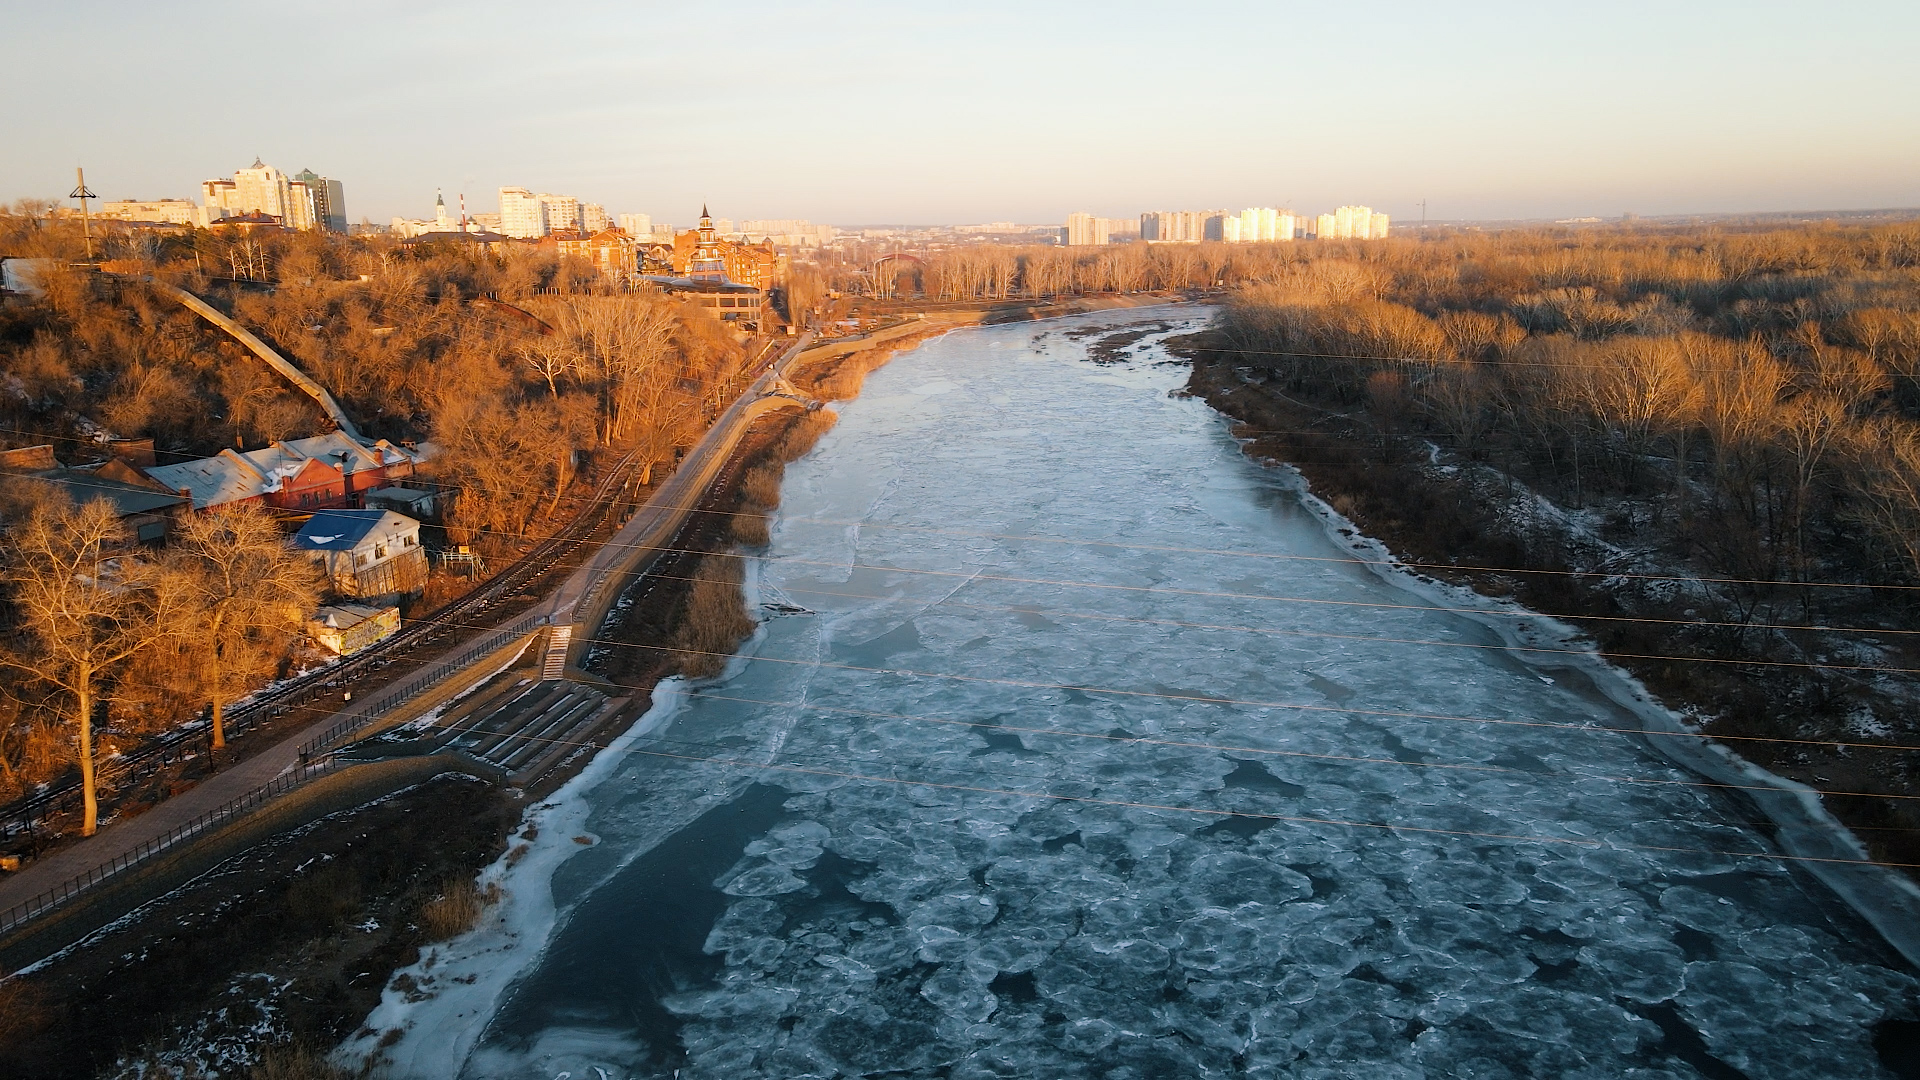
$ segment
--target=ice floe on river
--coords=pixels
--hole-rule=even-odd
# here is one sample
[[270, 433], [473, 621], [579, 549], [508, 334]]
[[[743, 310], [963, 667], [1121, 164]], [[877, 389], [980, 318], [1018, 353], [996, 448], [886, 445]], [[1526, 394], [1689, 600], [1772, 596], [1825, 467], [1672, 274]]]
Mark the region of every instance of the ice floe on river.
[[[490, 871], [510, 893], [495, 924], [435, 950], [410, 972], [426, 991], [391, 991], [355, 1051], [382, 1049], [403, 1076], [908, 1076], [1687, 1077], [1720, 1067], [1751, 1077], [1880, 1077], [1871, 1030], [1885, 1016], [1910, 1016], [1920, 987], [1907, 963], [1831, 892], [1891, 879], [1819, 877], [1775, 854], [1844, 849], [1806, 806], [1774, 842], [1751, 801], [1730, 798], [1629, 732], [1665, 714], [1577, 652], [1528, 663], [1505, 646], [1557, 640], [1564, 627], [1434, 610], [1480, 600], [1340, 559], [1356, 550], [1284, 472], [1249, 463], [1204, 404], [1167, 396], [1185, 377], [1143, 345], [1128, 364], [1095, 366], [1062, 327], [1139, 323], [1140, 311], [949, 334], [875, 374], [815, 454], [791, 467], [755, 598], [800, 613], [766, 621], [744, 660], [712, 685], [667, 693], [645, 723], [538, 813], [529, 850]], [[1206, 313], [1173, 308], [1150, 315], [1189, 329]]]

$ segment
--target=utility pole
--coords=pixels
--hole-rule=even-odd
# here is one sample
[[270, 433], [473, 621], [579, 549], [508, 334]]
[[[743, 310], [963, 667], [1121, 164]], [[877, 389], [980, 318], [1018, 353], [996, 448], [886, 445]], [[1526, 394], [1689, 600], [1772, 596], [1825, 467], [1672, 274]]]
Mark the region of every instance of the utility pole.
[[1424, 230], [1427, 220], [1427, 201], [1424, 197], [1419, 204], [1422, 211], [1421, 223]]
[[77, 185], [69, 197], [80, 201], [83, 217], [83, 235], [85, 239], [87, 258], [91, 262], [94, 254], [90, 231], [90, 220], [87, 200], [98, 197], [86, 187], [84, 180], [84, 169], [76, 166]]

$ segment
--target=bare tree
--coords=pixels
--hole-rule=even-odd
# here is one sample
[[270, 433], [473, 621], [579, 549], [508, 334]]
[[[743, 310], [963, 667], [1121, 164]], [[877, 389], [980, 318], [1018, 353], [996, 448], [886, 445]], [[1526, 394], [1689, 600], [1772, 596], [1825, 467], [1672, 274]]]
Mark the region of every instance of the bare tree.
[[31, 512], [15, 529], [8, 545], [13, 598], [30, 641], [29, 649], [8, 661], [51, 686], [68, 701], [81, 775], [83, 799], [82, 835], [93, 836], [98, 824], [94, 720], [111, 679], [136, 653], [156, 642], [156, 631], [173, 605], [169, 590], [156, 587], [149, 568], [130, 556], [115, 556], [126, 545], [127, 532], [109, 502], [98, 500], [76, 507], [43, 506]]
[[182, 603], [170, 625], [159, 628], [179, 637], [199, 670], [200, 683], [210, 705], [213, 749], [225, 747], [224, 708], [247, 680], [260, 677], [283, 653], [284, 639], [299, 633], [320, 592], [320, 575], [314, 564], [288, 547], [272, 517], [255, 507], [241, 505], [189, 516], [180, 522], [164, 568]]
[[555, 335], [538, 337], [517, 350], [522, 363], [545, 381], [553, 398], [558, 398], [557, 382], [562, 377], [578, 369], [582, 358], [573, 341]]
[[1882, 421], [1870, 437], [1859, 440], [1855, 455], [1855, 484], [1859, 499], [1852, 515], [1870, 528], [1886, 545], [1898, 552], [1901, 567], [1909, 577], [1920, 578], [1920, 442], [1909, 426], [1895, 421]]

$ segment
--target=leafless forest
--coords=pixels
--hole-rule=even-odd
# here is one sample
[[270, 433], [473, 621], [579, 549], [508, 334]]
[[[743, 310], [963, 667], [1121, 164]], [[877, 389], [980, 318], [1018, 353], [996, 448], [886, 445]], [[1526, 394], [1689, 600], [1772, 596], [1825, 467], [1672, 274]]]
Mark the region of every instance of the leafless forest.
[[1280, 262], [1256, 275], [1228, 302], [1218, 330], [1225, 344], [1259, 379], [1322, 402], [1363, 406], [1391, 434], [1420, 436], [1545, 482], [1573, 508], [1606, 494], [1634, 496], [1647, 525], [1677, 524], [1683, 542], [1725, 578], [1897, 585], [1920, 583], [1920, 234], [1909, 226], [1868, 230], [1784, 230], [1738, 235], [1629, 233], [1564, 236], [1520, 233], [1358, 247], [1334, 256]]
[[[649, 481], [704, 429], [747, 363], [750, 345], [706, 312], [655, 292], [607, 292], [589, 267], [530, 252], [501, 256], [463, 247], [293, 234], [257, 238], [200, 234], [109, 234], [103, 243], [107, 274], [65, 270], [43, 273], [44, 297], [0, 309], [0, 447], [50, 444], [67, 465], [102, 459], [104, 439], [152, 437], [162, 464], [319, 433], [331, 426], [318, 408], [222, 333], [144, 284], [144, 275], [182, 286], [228, 312], [327, 387], [368, 436], [431, 448], [427, 477], [453, 491], [447, 537], [500, 555], [564, 521], [568, 493], [597, 466], [635, 450]], [[204, 714], [284, 669], [319, 585], [284, 559], [225, 566], [219, 551], [260, 532], [259, 515], [242, 511], [185, 523], [164, 552], [136, 548], [100, 508], [60, 505], [28, 477], [0, 478], [8, 529], [4, 630], [8, 666], [0, 675], [0, 802], [83, 764], [84, 741], [101, 757], [149, 732]], [[81, 255], [79, 229], [31, 204], [0, 215], [0, 253], [67, 260]], [[63, 587], [94, 607], [84, 618], [71, 616], [73, 596], [41, 595]], [[104, 567], [100, 575], [67, 573], [79, 565]]]
[[[1275, 445], [1311, 470], [1338, 457], [1362, 502], [1366, 484], [1398, 486], [1401, 539], [1426, 531], [1424, 555], [1498, 566], [1568, 567], [1564, 535], [1549, 544], [1524, 521], [1480, 520], [1472, 527], [1406, 502], [1404, 472], [1447, 456], [1506, 485], [1525, 484], [1589, 525], [1621, 569], [1653, 574], [1600, 606], [1667, 627], [1652, 639], [1603, 626], [1611, 647], [1772, 664], [1747, 695], [1751, 715], [1771, 692], [1793, 704], [1778, 730], [1838, 739], [1907, 728], [1893, 713], [1920, 594], [1920, 230], [1913, 226], [1435, 232], [1419, 238], [1357, 243], [1126, 245], [1097, 250], [986, 245], [926, 249], [883, 267], [891, 295], [964, 305], [1136, 290], [1225, 296], [1206, 355], [1216, 374], [1282, 410], [1265, 414], [1268, 428], [1346, 425], [1362, 452], [1304, 437]], [[85, 461], [105, 435], [154, 438], [164, 461], [321, 431], [325, 418], [234, 344], [139, 282], [141, 274], [178, 282], [234, 313], [332, 391], [370, 435], [432, 446], [434, 478], [458, 492], [448, 530], [453, 542], [498, 543], [540, 533], [570, 489], [608, 450], [670, 462], [723, 401], [749, 354], [719, 322], [656, 293], [607, 293], [587, 267], [529, 253], [306, 235], [254, 238], [136, 233], [106, 238], [113, 275], [54, 273], [42, 301], [0, 311], [0, 438], [9, 446], [53, 442], [65, 460]], [[136, 648], [94, 642], [83, 689], [16, 586], [7, 626], [15, 664], [0, 701], [0, 799], [75, 766], [71, 733], [85, 695], [100, 703], [107, 743], [181, 721], [264, 679], [294, 629], [255, 610], [212, 661], [178, 656], [207, 635], [158, 632], [220, 617], [185, 587], [104, 588], [128, 609]], [[798, 261], [783, 285], [793, 313], [828, 312], [831, 292], [870, 292], [881, 247], [862, 244]], [[0, 217], [0, 251], [75, 257], [80, 240], [70, 225], [25, 206]], [[17, 481], [7, 492], [9, 518], [54, 515], [48, 536], [88, 536], [79, 508], [53, 506]], [[1669, 687], [1709, 698], [1729, 684], [1675, 675]], [[16, 537], [9, 576], [50, 558]], [[158, 558], [130, 557], [115, 564], [142, 581], [161, 572]], [[1848, 627], [1849, 634], [1806, 633], [1801, 627]]]
[[1920, 557], [1920, 228], [1511, 232], [1344, 246], [1281, 255], [1231, 295], [1197, 357], [1192, 387], [1238, 420], [1253, 452], [1297, 463], [1321, 494], [1408, 560], [1572, 621], [1665, 699], [1776, 772], [1834, 793], [1825, 800], [1882, 859], [1920, 862], [1912, 792], [1916, 738]]

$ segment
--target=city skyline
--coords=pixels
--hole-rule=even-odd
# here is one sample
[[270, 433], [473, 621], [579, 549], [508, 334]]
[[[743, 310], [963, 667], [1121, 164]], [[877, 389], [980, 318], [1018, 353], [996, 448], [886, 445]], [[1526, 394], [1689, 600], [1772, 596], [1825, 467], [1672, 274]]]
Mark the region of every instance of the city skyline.
[[[1157, 206], [1368, 204], [1403, 222], [1419, 220], [1422, 199], [1435, 220], [1890, 208], [1920, 204], [1920, 103], [1900, 85], [1904, 46], [1920, 36], [1920, 11], [1888, 3], [1843, 4], [1815, 20], [1793, 5], [1614, 6], [1597, 15], [1483, 3], [1438, 14], [1400, 3], [1369, 13], [1370, 35], [1276, 51], [1273, 41], [1310, 42], [1335, 16], [1307, 5], [1203, 4], [1180, 15], [1192, 38], [1156, 30], [1159, 9], [1121, 4], [1092, 20], [1073, 10], [986, 5], [960, 13], [857, 4], [746, 5], [714, 12], [579, 5], [579, 20], [528, 20], [510, 5], [437, 5], [392, 16], [370, 5], [344, 4], [334, 34], [306, 35], [296, 12], [212, 4], [211, 19], [247, 19], [257, 41], [301, 40], [274, 61], [277, 86], [304, 87], [295, 110], [278, 94], [235, 94], [225, 37], [166, 8], [118, 4], [86, 23], [38, 9], [13, 13], [16, 108], [0, 173], [0, 200], [64, 195], [79, 164], [104, 199], [195, 198], [198, 182], [255, 160], [323, 163], [352, 190], [351, 220], [423, 216], [436, 189], [485, 202], [503, 185], [573, 193], [612, 211], [688, 220], [703, 200], [745, 216], [856, 224], [1063, 220], [1074, 210], [1125, 219]], [[220, 120], [197, 121], [191, 102], [220, 100]], [[727, 80], [704, 75], [714, 51], [727, 55]], [[83, 79], [58, 67], [75, 54], [91, 57]], [[170, 99], [188, 118], [155, 124]], [[490, 51], [511, 64], [472, 62]]]

